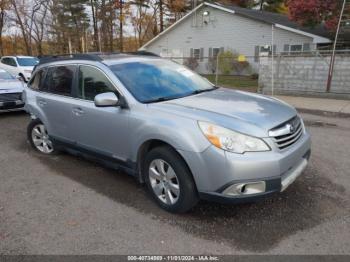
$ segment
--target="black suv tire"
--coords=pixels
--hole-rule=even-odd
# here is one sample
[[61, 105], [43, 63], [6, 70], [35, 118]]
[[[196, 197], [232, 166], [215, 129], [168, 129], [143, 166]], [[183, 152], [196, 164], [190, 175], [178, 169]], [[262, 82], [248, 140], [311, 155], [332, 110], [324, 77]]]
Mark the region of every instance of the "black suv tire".
[[[197, 190], [191, 173], [186, 163], [174, 149], [166, 146], [163, 146], [152, 149], [146, 156], [143, 168], [143, 174], [148, 188], [153, 198], [161, 207], [167, 211], [175, 213], [183, 213], [188, 211], [197, 204], [199, 199]], [[162, 182], [161, 179], [157, 180], [150, 176], [150, 170], [152, 164], [156, 168], [157, 168], [154, 163], [158, 163], [154, 161], [164, 161], [164, 167], [169, 173], [169, 167], [175, 172], [175, 176], [172, 180], [172, 184], [176, 179], [179, 190], [179, 195], [175, 198], [178, 200], [174, 203], [165, 203], [167, 191], [171, 187], [167, 181]], [[163, 193], [158, 193], [162, 196], [159, 196], [155, 193], [154, 186], [163, 187]], [[175, 195], [171, 192], [172, 198]], [[163, 185], [167, 182], [167, 186]]]

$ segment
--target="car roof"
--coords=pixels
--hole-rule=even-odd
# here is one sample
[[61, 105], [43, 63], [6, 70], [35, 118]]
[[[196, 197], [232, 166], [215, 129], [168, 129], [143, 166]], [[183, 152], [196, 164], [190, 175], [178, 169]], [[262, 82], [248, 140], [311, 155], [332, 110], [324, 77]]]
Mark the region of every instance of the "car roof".
[[41, 57], [39, 62], [38, 67], [49, 64], [52, 65], [64, 62], [64, 64], [78, 63], [83, 63], [100, 62], [107, 65], [113, 64], [119, 61], [127, 59], [132, 59], [139, 60], [149, 58], [147, 59], [154, 58], [159, 58], [159, 56], [149, 52], [141, 51], [136, 52], [124, 53], [96, 53], [74, 54], [69, 54], [49, 56], [45, 56]]

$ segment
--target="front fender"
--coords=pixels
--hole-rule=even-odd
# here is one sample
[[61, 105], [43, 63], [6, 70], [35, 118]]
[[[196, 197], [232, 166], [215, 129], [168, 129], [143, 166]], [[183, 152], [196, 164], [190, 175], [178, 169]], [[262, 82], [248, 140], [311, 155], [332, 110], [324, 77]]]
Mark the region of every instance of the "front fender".
[[210, 146], [209, 142], [202, 133], [196, 121], [182, 117], [174, 115], [169, 116], [167, 113], [156, 111], [158, 112], [144, 112], [141, 114], [132, 114], [130, 120], [130, 125], [132, 146], [131, 159], [136, 162], [137, 158], [137, 153], [140, 147], [146, 142], [152, 140], [160, 140], [170, 145], [177, 150], [196, 152], [202, 152]]

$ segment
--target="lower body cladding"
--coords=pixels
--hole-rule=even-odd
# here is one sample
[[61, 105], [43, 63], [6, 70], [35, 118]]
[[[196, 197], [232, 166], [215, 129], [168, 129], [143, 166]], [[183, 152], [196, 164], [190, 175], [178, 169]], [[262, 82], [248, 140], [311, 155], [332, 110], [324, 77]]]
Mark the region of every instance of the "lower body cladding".
[[212, 146], [203, 152], [199, 153], [184, 151], [179, 151], [188, 164], [194, 177], [199, 194], [202, 199], [226, 203], [251, 202], [274, 193], [283, 191], [299, 177], [306, 167], [311, 154], [311, 142], [309, 134], [305, 133], [297, 142], [283, 151], [253, 152], [242, 154], [238, 154], [227, 152]]

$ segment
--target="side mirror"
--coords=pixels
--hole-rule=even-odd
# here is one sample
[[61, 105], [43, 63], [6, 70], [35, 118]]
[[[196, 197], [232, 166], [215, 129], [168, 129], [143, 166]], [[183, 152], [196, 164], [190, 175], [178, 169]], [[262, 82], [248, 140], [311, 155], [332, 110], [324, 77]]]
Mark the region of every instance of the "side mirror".
[[102, 93], [95, 96], [94, 101], [96, 107], [111, 107], [118, 106], [119, 104], [119, 100], [117, 96], [112, 92], [105, 92], [107, 93]]

